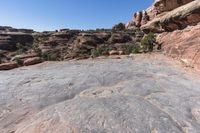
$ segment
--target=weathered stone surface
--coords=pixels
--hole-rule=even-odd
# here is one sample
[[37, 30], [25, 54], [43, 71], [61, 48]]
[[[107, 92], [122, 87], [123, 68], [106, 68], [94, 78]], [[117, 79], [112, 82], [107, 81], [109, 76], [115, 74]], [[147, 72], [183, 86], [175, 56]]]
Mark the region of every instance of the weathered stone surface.
[[200, 59], [200, 35], [200, 25], [196, 25], [198, 26], [191, 26], [183, 30], [177, 30], [173, 32], [165, 33], [160, 34], [157, 38], [158, 43], [162, 44], [163, 48], [163, 49], [165, 52], [167, 54], [182, 61], [188, 65], [189, 66], [197, 68], [200, 68], [200, 63], [199, 65]]
[[18, 67], [18, 66], [16, 62], [10, 62], [8, 63], [4, 63], [0, 64], [0, 70], [8, 70], [13, 69]]
[[167, 133], [182, 133], [186, 131], [190, 133], [198, 133], [200, 129], [199, 119], [200, 79], [187, 74], [184, 70], [177, 66], [171, 65], [165, 57], [153, 57], [149, 55], [145, 56], [141, 55], [133, 59], [121, 59], [115, 60], [111, 59], [101, 60], [90, 60], [71, 62], [47, 63], [39, 65], [17, 69], [10, 71], [0, 72], [0, 133], [14, 132], [19, 133], [32, 133], [57, 132], [61, 133], [82, 132], [107, 132], [146, 133], [150, 132]]
[[30, 58], [24, 61], [24, 65], [26, 66], [33, 65], [43, 62], [42, 61], [40, 57], [33, 57], [35, 58]]

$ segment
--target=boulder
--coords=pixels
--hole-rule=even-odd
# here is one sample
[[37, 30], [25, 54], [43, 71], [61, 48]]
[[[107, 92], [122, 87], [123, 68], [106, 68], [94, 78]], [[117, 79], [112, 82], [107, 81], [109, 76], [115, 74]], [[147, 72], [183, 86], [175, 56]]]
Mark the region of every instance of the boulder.
[[35, 58], [30, 58], [24, 61], [24, 64], [25, 66], [34, 65], [42, 62], [41, 58], [37, 57], [33, 57]]
[[7, 63], [4, 63], [0, 64], [0, 70], [10, 70], [18, 67], [17, 63], [15, 62], [11, 62]]
[[14, 61], [18, 59], [23, 60], [28, 59], [26, 58], [30, 58], [37, 57], [37, 54], [24, 54], [20, 55], [17, 55], [12, 58], [11, 61]]

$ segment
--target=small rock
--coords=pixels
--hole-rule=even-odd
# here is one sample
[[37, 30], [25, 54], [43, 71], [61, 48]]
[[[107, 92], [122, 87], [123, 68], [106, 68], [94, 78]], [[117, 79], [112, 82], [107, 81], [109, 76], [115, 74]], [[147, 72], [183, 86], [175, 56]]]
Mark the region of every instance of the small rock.
[[130, 55], [129, 53], [129, 57], [134, 57], [134, 54], [132, 52]]
[[37, 57], [33, 57], [35, 58], [30, 58], [24, 61], [24, 65], [27, 66], [37, 64], [42, 62], [41, 58]]
[[118, 55], [120, 53], [118, 51], [114, 50], [113, 50], [109, 52], [109, 55]]
[[193, 116], [197, 121], [199, 124], [200, 122], [200, 107], [196, 107], [198, 108], [192, 108], [191, 112]]
[[10, 70], [18, 67], [18, 66], [16, 62], [8, 62], [10, 63], [6, 63], [0, 64], [0, 70]]
[[122, 51], [118, 51], [119, 55], [123, 55], [125, 53]]

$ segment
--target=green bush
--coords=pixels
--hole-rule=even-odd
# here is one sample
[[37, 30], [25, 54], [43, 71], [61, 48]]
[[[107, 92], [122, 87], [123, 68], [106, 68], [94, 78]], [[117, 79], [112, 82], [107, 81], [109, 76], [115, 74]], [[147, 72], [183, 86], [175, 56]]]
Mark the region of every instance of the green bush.
[[156, 37], [154, 33], [151, 32], [145, 36], [141, 41], [141, 45], [143, 50], [145, 51], [143, 52], [152, 52], [153, 50], [153, 46], [155, 41], [155, 37]]
[[140, 53], [140, 46], [136, 44], [134, 45], [125, 45], [123, 46], [123, 50], [124, 54], [128, 55], [132, 53]]
[[42, 57], [42, 50], [41, 49], [37, 47], [33, 47], [34, 52], [40, 57]]
[[42, 58], [47, 61], [59, 61], [60, 57], [60, 53], [56, 51], [50, 51], [52, 52], [48, 52], [42, 53]]
[[15, 61], [18, 65], [19, 66], [23, 66], [23, 61], [21, 59], [17, 58], [16, 57]]
[[27, 44], [17, 43], [16, 46], [18, 54], [21, 54], [25, 52], [30, 48], [31, 48], [31, 44], [25, 43]]
[[110, 50], [108, 46], [104, 45], [100, 46], [98, 46], [95, 48], [91, 50], [91, 55], [92, 57], [96, 57], [100, 56], [104, 54], [107, 54], [109, 51]]

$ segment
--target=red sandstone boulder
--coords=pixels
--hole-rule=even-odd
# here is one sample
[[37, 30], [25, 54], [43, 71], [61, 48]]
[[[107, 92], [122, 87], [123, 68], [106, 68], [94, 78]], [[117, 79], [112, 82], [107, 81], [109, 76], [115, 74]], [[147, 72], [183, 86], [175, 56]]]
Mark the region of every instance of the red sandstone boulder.
[[33, 57], [35, 58], [31, 58], [24, 61], [24, 65], [27, 66], [37, 64], [42, 62], [41, 58], [37, 57]]
[[10, 70], [18, 67], [18, 66], [16, 62], [8, 62], [10, 63], [6, 63], [0, 64], [0, 70]]

